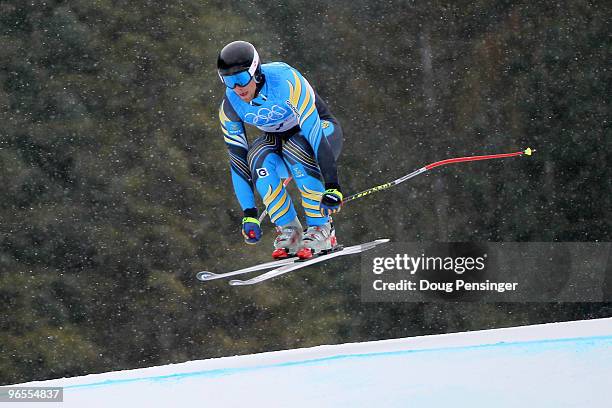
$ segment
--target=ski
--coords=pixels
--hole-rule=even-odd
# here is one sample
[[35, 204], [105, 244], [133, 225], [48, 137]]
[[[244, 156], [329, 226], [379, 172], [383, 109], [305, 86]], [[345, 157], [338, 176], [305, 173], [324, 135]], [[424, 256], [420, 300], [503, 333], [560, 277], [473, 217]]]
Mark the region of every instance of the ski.
[[379, 239], [377, 240], [349, 247], [322, 255], [306, 260], [297, 260], [286, 265], [281, 266], [247, 280], [242, 280], [234, 279], [229, 282], [230, 285], [235, 286], [251, 285], [260, 283], [281, 275], [330, 259], [341, 256], [360, 253], [366, 251], [384, 243], [389, 242], [389, 239]]
[[[277, 268], [297, 261], [301, 261], [298, 257], [293, 256], [288, 258], [255, 265], [241, 269], [224, 273], [215, 273], [208, 271], [201, 271], [196, 274], [196, 278], [201, 281], [209, 281], [238, 275], [261, 270]], [[342, 249], [342, 246], [338, 246], [335, 251]], [[325, 252], [317, 256], [329, 253], [330, 252]]]
[[264, 263], [241, 269], [224, 273], [215, 273], [207, 271], [201, 271], [196, 274], [196, 278], [201, 281], [206, 281], [224, 278], [247, 273], [251, 272], [280, 267], [295, 262], [298, 258], [294, 257]]

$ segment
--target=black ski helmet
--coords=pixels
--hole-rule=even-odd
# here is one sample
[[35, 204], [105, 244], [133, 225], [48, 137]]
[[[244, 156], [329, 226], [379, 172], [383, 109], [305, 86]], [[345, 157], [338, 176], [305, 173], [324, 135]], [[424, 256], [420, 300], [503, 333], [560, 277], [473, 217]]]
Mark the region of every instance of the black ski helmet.
[[232, 75], [244, 71], [248, 71], [250, 75], [254, 78], [256, 82], [260, 82], [261, 78], [261, 63], [256, 49], [251, 43], [244, 41], [235, 41], [226, 45], [220, 52], [218, 58], [217, 65], [219, 76], [225, 76]]

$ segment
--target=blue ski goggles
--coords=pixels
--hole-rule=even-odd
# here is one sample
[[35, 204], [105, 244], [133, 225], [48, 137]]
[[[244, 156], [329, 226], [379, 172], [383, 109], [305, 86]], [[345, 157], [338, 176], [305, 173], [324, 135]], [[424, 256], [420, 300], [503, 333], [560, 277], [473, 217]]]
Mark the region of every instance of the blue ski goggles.
[[233, 75], [225, 76], [221, 75], [221, 78], [226, 87], [233, 89], [237, 86], [242, 87], [246, 87], [253, 77], [251, 75], [248, 71], [243, 71]]

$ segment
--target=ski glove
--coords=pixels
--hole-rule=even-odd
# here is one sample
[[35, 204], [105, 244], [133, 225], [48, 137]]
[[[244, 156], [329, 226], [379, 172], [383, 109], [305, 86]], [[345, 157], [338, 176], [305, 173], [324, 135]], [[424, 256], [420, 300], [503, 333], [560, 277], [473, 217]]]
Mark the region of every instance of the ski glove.
[[261, 239], [262, 235], [262, 231], [260, 227], [260, 223], [258, 219], [253, 217], [244, 217], [242, 220], [242, 234], [247, 244], [255, 244]]
[[329, 188], [331, 189], [326, 189], [322, 196], [320, 207], [320, 211], [322, 215], [327, 216], [339, 212], [342, 205], [343, 196], [341, 192], [337, 189]]

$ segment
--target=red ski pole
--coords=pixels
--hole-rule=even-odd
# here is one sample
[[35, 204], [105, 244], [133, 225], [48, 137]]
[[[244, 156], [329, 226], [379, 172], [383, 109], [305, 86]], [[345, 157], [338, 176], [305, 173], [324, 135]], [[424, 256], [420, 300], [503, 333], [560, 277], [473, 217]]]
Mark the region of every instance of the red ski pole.
[[499, 159], [520, 156], [524, 155], [531, 156], [535, 150], [530, 148], [524, 149], [526, 150], [510, 153], [461, 157], [448, 159], [435, 162], [427, 165], [393, 181], [371, 188], [349, 196], [344, 199], [343, 204], [376, 192], [388, 189], [416, 176], [434, 168], [448, 164], [484, 160]]

